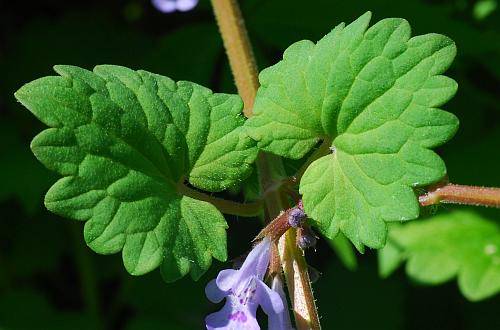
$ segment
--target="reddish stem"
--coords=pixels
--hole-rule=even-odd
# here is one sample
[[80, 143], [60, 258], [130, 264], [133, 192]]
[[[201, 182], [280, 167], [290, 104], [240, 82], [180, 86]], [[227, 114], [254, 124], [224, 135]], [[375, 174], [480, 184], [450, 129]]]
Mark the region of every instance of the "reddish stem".
[[293, 208], [289, 208], [281, 213], [264, 227], [254, 239], [254, 241], [261, 239], [265, 237], [269, 237], [272, 241], [276, 241], [291, 227], [288, 221], [288, 217], [290, 212]]
[[500, 188], [484, 187], [459, 185], [446, 183], [431, 187], [426, 194], [419, 197], [419, 201], [422, 206], [426, 206], [443, 203], [463, 204], [481, 206], [500, 207]]

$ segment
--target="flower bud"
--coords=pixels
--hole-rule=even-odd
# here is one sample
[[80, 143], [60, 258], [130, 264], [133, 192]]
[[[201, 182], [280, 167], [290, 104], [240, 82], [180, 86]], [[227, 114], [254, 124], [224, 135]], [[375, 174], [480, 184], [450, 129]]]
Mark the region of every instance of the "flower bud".
[[300, 226], [305, 217], [305, 213], [302, 209], [298, 207], [294, 207], [294, 208], [290, 210], [288, 217], [288, 222], [292, 228], [293, 227], [296, 228]]
[[316, 245], [317, 239], [316, 235], [314, 233], [310, 228], [306, 227], [302, 227], [298, 229], [297, 234], [297, 245], [303, 250], [307, 248], [313, 247]]

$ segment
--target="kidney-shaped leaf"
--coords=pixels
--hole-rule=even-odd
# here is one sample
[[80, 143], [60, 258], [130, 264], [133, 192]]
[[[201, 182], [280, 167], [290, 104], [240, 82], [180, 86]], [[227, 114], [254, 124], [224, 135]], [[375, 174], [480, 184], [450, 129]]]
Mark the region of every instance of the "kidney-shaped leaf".
[[70, 66], [56, 66], [55, 70], [62, 76], [41, 78], [25, 85], [16, 94], [17, 99], [50, 128], [40, 133], [32, 142], [32, 149], [37, 158], [46, 166], [64, 176], [51, 187], [45, 198], [45, 205], [52, 212], [78, 220], [87, 221], [85, 227], [85, 241], [97, 253], [110, 254], [122, 250], [124, 265], [131, 274], [140, 275], [162, 265], [162, 272], [167, 280], [175, 280], [190, 272], [193, 278], [198, 279], [211, 264], [211, 258], [226, 260], [226, 223], [221, 213], [212, 204], [189, 197], [186, 181], [198, 188], [210, 191], [220, 191], [239, 182], [249, 175], [256, 153], [255, 143], [243, 131], [242, 100], [237, 96], [213, 93], [204, 87], [188, 82], [174, 82], [169, 78], [143, 71], [134, 71], [121, 66], [96, 66], [93, 72]]
[[419, 207], [412, 188], [432, 183], [442, 178], [446, 172], [444, 163], [430, 148], [440, 145], [452, 137], [457, 130], [458, 121], [455, 116], [438, 108], [453, 96], [457, 88], [455, 81], [442, 75], [454, 58], [456, 51], [453, 41], [443, 35], [429, 34], [410, 38], [410, 26], [404, 19], [383, 19], [368, 29], [371, 13], [366, 13], [348, 26], [341, 24], [315, 44], [310, 41], [299, 41], [285, 51], [282, 61], [262, 72], [259, 77], [261, 83], [254, 109], [254, 115], [245, 125], [251, 137], [258, 141], [258, 146], [267, 151], [290, 158], [301, 158], [320, 141], [331, 144], [331, 153], [313, 162], [302, 177], [300, 187], [305, 209], [323, 234], [331, 238], [341, 231], [362, 251], [365, 245], [379, 249], [384, 245], [387, 231], [385, 222], [412, 219], [418, 217]]

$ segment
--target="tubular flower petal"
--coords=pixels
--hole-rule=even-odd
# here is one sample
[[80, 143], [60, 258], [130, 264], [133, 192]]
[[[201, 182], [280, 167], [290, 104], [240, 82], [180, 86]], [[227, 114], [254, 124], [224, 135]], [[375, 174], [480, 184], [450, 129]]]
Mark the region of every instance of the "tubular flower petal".
[[223, 308], [218, 312], [208, 315], [205, 320], [207, 329], [231, 329], [235, 330], [242, 329], [260, 329], [259, 325], [256, 319], [256, 311], [260, 304], [266, 314], [272, 315], [281, 313], [284, 309], [283, 301], [279, 294], [268, 287], [262, 280], [266, 272], [269, 263], [271, 242], [266, 238], [256, 245], [248, 255], [240, 269], [236, 270], [229, 269], [220, 271], [216, 279], [208, 283], [205, 290], [208, 299], [213, 302], [219, 302], [226, 297], [226, 302]]
[[[288, 309], [284, 308], [281, 313], [272, 314], [268, 314], [268, 318], [269, 330], [293, 330], [294, 328], [292, 327]], [[275, 276], [272, 281], [271, 289], [275, 292], [278, 293], [282, 300], [284, 307], [288, 306], [285, 294], [283, 289], [283, 285], [280, 276]]]

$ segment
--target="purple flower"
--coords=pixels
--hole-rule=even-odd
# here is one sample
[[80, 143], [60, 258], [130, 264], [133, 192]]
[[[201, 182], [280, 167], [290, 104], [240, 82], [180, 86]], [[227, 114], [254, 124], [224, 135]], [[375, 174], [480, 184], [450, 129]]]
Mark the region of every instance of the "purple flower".
[[[282, 312], [276, 314], [272, 314], [268, 315], [269, 330], [289, 330], [293, 329], [291, 323], [288, 309], [284, 308]], [[279, 294], [285, 307], [287, 306], [287, 302], [283, 288], [283, 285], [280, 276], [275, 276], [273, 279], [271, 288], [275, 292]]]
[[237, 270], [230, 269], [222, 270], [218, 275], [216, 279], [208, 283], [205, 290], [207, 296], [210, 301], [217, 303], [226, 297], [226, 302], [223, 308], [218, 312], [208, 315], [205, 320], [207, 329], [211, 330], [220, 329], [231, 329], [235, 330], [242, 329], [255, 330], [260, 328], [256, 319], [256, 311], [259, 304], [267, 315], [272, 315], [281, 313], [284, 309], [284, 304], [282, 299], [278, 293], [270, 289], [262, 280], [267, 270], [270, 258], [270, 253], [271, 241], [266, 238], [256, 245], [248, 255], [241, 268]]
[[180, 11], [183, 12], [191, 10], [197, 5], [198, 1], [199, 0], [152, 0], [152, 3], [155, 8], [164, 13], [171, 13], [176, 11]]

